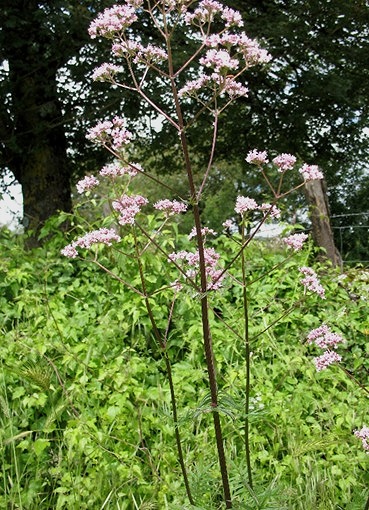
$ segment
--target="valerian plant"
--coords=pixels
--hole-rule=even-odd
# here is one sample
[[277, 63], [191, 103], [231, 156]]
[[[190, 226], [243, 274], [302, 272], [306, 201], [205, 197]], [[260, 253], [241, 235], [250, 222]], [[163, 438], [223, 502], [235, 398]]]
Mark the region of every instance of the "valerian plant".
[[[223, 327], [243, 341], [245, 360], [245, 400], [242, 411], [244, 443], [243, 457], [247, 467], [247, 488], [252, 492], [253, 482], [250, 448], [251, 364], [252, 360], [249, 311], [250, 289], [256, 285], [248, 271], [246, 254], [249, 244], [267, 221], [276, 220], [282, 215], [277, 203], [312, 179], [323, 179], [323, 174], [317, 166], [299, 162], [292, 154], [275, 155], [270, 161], [266, 150], [245, 150], [245, 161], [254, 167], [270, 189], [271, 201], [260, 204], [250, 197], [238, 196], [234, 208], [234, 216], [224, 223], [224, 234], [234, 239], [234, 252], [226, 261], [211, 244], [211, 237], [217, 233], [202, 224], [199, 203], [204, 199], [208, 177], [215, 160], [218, 131], [223, 111], [239, 97], [248, 97], [248, 88], [239, 79], [250, 67], [267, 63], [272, 57], [242, 31], [243, 23], [238, 12], [213, 0], [128, 0], [107, 9], [92, 22], [89, 31], [91, 38], [104, 37], [111, 41], [112, 62], [104, 63], [93, 72], [93, 78], [136, 93], [150, 106], [161, 122], [167, 122], [177, 132], [188, 191], [187, 196], [181, 196], [163, 180], [153, 176], [130, 158], [135, 137], [129, 130], [124, 119], [118, 116], [100, 122], [88, 132], [87, 137], [91, 142], [101, 145], [111, 154], [111, 162], [101, 169], [98, 176], [88, 175], [77, 184], [78, 193], [89, 193], [105, 179], [109, 184], [109, 213], [100, 229], [86, 233], [61, 250], [65, 256], [77, 259], [85, 248], [94, 254], [90, 260], [143, 299], [157, 350], [164, 359], [170, 391], [173, 421], [178, 458], [189, 504], [196, 505], [191, 489], [182, 443], [174, 382], [168, 348], [168, 335], [177, 303], [183, 294], [190, 294], [195, 307], [200, 306], [201, 327], [209, 394], [202, 412], [211, 412], [222, 486], [222, 501], [226, 508], [233, 508], [233, 499], [221, 414], [231, 415], [220, 387], [213, 347], [213, 335], [210, 313], [217, 313], [212, 304], [212, 295], [238, 284], [242, 292], [243, 312], [242, 334], [219, 316]], [[189, 141], [192, 126], [205, 115], [212, 129], [208, 159], [199, 183], [195, 178], [194, 159]], [[320, 371], [341, 359], [335, 349], [342, 338], [323, 325], [309, 334], [308, 339], [326, 351], [314, 361]], [[300, 299], [281, 314], [280, 320], [312, 293], [324, 300], [325, 292], [315, 271], [306, 265], [295, 270], [304, 291]], [[132, 191], [132, 183], [138, 174], [155, 181], [167, 195], [152, 205], [155, 215], [144, 212], [150, 199]], [[168, 226], [178, 223], [184, 214], [192, 214], [194, 226], [189, 235], [189, 250], [176, 251]], [[168, 276], [167, 286], [157, 288], [150, 272], [150, 257], [161, 257]], [[154, 43], [144, 45], [140, 36], [134, 36], [131, 27], [143, 20], [151, 25]], [[160, 293], [168, 299], [168, 315], [166, 324], [159, 323], [155, 313], [155, 300]], [[301, 249], [308, 236], [300, 232], [287, 237], [283, 240], [293, 253]], [[137, 278], [130, 282], [124, 278], [124, 257], [136, 261]], [[177, 34], [187, 37], [189, 49], [196, 45], [192, 53], [174, 53]], [[150, 84], [156, 81], [167, 89], [159, 104], [150, 92]], [[302, 177], [299, 185], [286, 189], [284, 176], [294, 171]], [[109, 246], [109, 255], [102, 254], [101, 245]], [[366, 441], [367, 437], [364, 428], [357, 436]]]

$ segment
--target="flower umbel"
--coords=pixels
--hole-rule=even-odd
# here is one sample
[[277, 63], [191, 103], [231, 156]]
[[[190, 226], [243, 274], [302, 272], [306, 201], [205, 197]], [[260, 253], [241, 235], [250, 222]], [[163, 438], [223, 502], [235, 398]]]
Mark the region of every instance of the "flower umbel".
[[82, 193], [91, 189], [99, 185], [99, 183], [98, 179], [93, 176], [86, 176], [76, 184], [76, 186], [78, 193], [82, 194]]
[[325, 291], [318, 278], [317, 275], [313, 269], [309, 267], [302, 267], [298, 270], [305, 276], [301, 279], [301, 283], [309, 290], [317, 294], [322, 298], [325, 299]]
[[369, 454], [369, 427], [365, 426], [361, 428], [363, 429], [353, 431], [355, 432], [354, 433], [354, 435], [362, 441], [362, 445], [367, 454]]
[[84, 248], [90, 248], [92, 245], [101, 243], [110, 246], [112, 245], [113, 241], [118, 242], [121, 240], [121, 237], [116, 233], [114, 229], [101, 228], [101, 229], [90, 232], [79, 238], [75, 241], [65, 247], [61, 252], [64, 256], [71, 258], [75, 258], [78, 256], [77, 247]]
[[245, 158], [248, 163], [253, 164], [260, 166], [269, 162], [266, 151], [258, 151], [257, 149], [253, 149], [247, 154], [246, 158]]
[[302, 249], [304, 242], [308, 239], [308, 235], [304, 233], [299, 233], [297, 234], [293, 234], [283, 239], [284, 243], [295, 251], [298, 251]]
[[334, 351], [326, 350], [322, 355], [317, 357], [313, 359], [317, 371], [321, 371], [325, 369], [332, 364], [336, 363], [341, 361], [342, 357]]

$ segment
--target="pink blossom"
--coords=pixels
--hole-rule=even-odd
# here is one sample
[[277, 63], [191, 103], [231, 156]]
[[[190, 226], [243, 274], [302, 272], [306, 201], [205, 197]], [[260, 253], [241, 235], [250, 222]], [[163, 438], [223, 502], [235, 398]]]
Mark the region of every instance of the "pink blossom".
[[123, 69], [119, 66], [113, 64], [107, 63], [105, 63], [100, 66], [94, 69], [94, 71], [92, 75], [92, 79], [95, 81], [113, 81], [115, 75]]
[[248, 197], [238, 196], [236, 200], [235, 211], [237, 213], [241, 215], [242, 215], [246, 212], [258, 209], [258, 205], [254, 199]]
[[165, 212], [168, 216], [172, 216], [172, 215], [181, 213], [186, 212], [187, 208], [186, 204], [183, 203], [176, 200], [171, 201], [171, 200], [166, 199], [156, 202], [153, 206], [154, 208], [158, 210], [165, 211]]
[[138, 8], [142, 6], [144, 0], [125, 0], [126, 4], [131, 6], [137, 9]]
[[227, 28], [233, 26], [242, 27], [244, 23], [243, 22], [240, 12], [225, 6], [224, 8], [223, 6], [223, 11], [221, 14], [222, 19], [226, 22], [226, 26]]
[[196, 21], [201, 24], [212, 21], [215, 14], [221, 13], [223, 10], [222, 4], [216, 1], [212, 0], [202, 0], [198, 5], [198, 6], [193, 13], [187, 13], [185, 16], [185, 22], [188, 24], [193, 23]]
[[61, 252], [64, 256], [71, 258], [75, 258], [78, 256], [77, 247], [84, 248], [90, 248], [92, 245], [101, 243], [106, 245], [111, 246], [113, 241], [118, 242], [121, 240], [120, 236], [113, 229], [101, 228], [101, 229], [90, 232], [81, 237], [74, 241], [69, 245], [64, 248]]
[[324, 178], [323, 173], [318, 169], [320, 168], [316, 165], [310, 165], [304, 164], [300, 170], [299, 171], [303, 177], [305, 181], [308, 181], [318, 179], [322, 179]]
[[287, 170], [292, 169], [296, 162], [296, 157], [290, 154], [286, 153], [283, 153], [276, 157], [272, 160], [274, 164], [278, 167], [278, 172], [283, 172]]
[[281, 213], [280, 209], [276, 206], [269, 203], [263, 203], [259, 208], [261, 211], [267, 214], [269, 218], [279, 218], [281, 214]]
[[323, 349], [336, 349], [337, 345], [343, 342], [343, 338], [339, 335], [335, 333], [333, 333], [327, 325], [323, 324], [323, 325], [313, 330], [308, 334], [307, 339], [308, 343], [314, 343], [319, 347]]
[[317, 371], [320, 371], [325, 369], [329, 366], [334, 363], [342, 361], [342, 357], [334, 351], [326, 350], [322, 355], [317, 357], [313, 359]]
[[86, 176], [76, 184], [76, 186], [78, 193], [82, 194], [82, 193], [91, 189], [99, 185], [99, 181], [93, 176]]
[[139, 171], [142, 172], [143, 170], [141, 166], [137, 163], [131, 163], [122, 167], [120, 163], [109, 163], [103, 167], [100, 171], [100, 175], [115, 178], [119, 176], [128, 175], [132, 177], [136, 176]]
[[[207, 234], [214, 235], [214, 236], [217, 235], [217, 231], [216, 233], [213, 229], [207, 227], [203, 227], [201, 230], [202, 236], [205, 237], [206, 237]], [[196, 228], [197, 227], [193, 227], [193, 228], [188, 236], [189, 241], [190, 240], [195, 237], [197, 237]]]
[[132, 135], [124, 126], [125, 120], [117, 116], [110, 121], [104, 121], [100, 122], [94, 127], [88, 130], [86, 138], [99, 144], [107, 145], [111, 145], [113, 149], [119, 150], [130, 142]]
[[[205, 271], [207, 278], [209, 290], [216, 290], [221, 287], [224, 276], [221, 269], [216, 268], [220, 255], [212, 248], [205, 248], [204, 253]], [[173, 262], [174, 261], [178, 263], [182, 260], [187, 278], [195, 279], [199, 274], [199, 252], [190, 252], [182, 250], [184, 251], [171, 253], [168, 257], [169, 261]]]
[[295, 251], [298, 251], [302, 249], [303, 245], [303, 243], [307, 240], [308, 236], [308, 235], [304, 233], [300, 233], [298, 234], [293, 234], [283, 239], [284, 242]]
[[354, 434], [357, 438], [361, 439], [363, 448], [367, 451], [368, 455], [369, 453], [369, 427], [363, 426], [360, 430], [356, 430], [355, 429]]
[[224, 73], [230, 70], [234, 70], [238, 68], [239, 64], [238, 60], [231, 57], [228, 51], [222, 50], [211, 49], [206, 52], [204, 57], [200, 58], [200, 64], [206, 67], [212, 67], [216, 73]]
[[140, 211], [142, 206], [146, 205], [149, 202], [146, 198], [140, 195], [128, 195], [124, 194], [117, 200], [113, 201], [112, 205], [113, 209], [120, 213], [118, 220], [119, 223], [123, 225], [130, 224], [134, 224], [135, 217]]
[[207, 76], [203, 75], [198, 78], [193, 80], [188, 81], [178, 92], [179, 96], [180, 97], [195, 95], [196, 95], [197, 91], [203, 88], [208, 85], [211, 81], [211, 78]]
[[240, 54], [242, 52], [246, 65], [250, 66], [270, 62], [271, 58], [270, 54], [265, 50], [260, 47], [256, 40], [250, 38], [243, 32], [239, 37], [238, 45]]
[[226, 221], [222, 223], [222, 227], [223, 226], [225, 230], [227, 230], [231, 229], [234, 225], [233, 221], [230, 219], [226, 220]]
[[133, 6], [129, 5], [117, 5], [106, 9], [91, 23], [88, 31], [91, 38], [93, 39], [100, 35], [101, 37], [111, 38], [123, 31], [138, 19]]
[[223, 87], [223, 91], [227, 93], [231, 98], [240, 97], [244, 96], [245, 97], [248, 95], [249, 89], [238, 82], [232, 78], [226, 77], [225, 82]]
[[66, 247], [61, 250], [61, 254], [69, 258], [76, 258], [78, 255], [78, 253], [74, 245], [72, 244], [68, 245]]
[[318, 278], [317, 275], [313, 269], [309, 267], [302, 267], [298, 269], [305, 277], [301, 279], [301, 283], [309, 290], [317, 294], [322, 298], [325, 299], [325, 291]]
[[260, 166], [269, 162], [266, 151], [258, 151], [257, 149], [253, 149], [248, 153], [246, 158], [245, 158], [248, 163], [253, 164]]
[[198, 78], [187, 82], [179, 91], [179, 97], [190, 96], [195, 96], [199, 90], [208, 87], [213, 90], [219, 89], [219, 94], [226, 93], [232, 99], [243, 96], [247, 96], [249, 91], [247, 87], [244, 86], [229, 76], [222, 76], [215, 72], [210, 76], [202, 75]]
[[127, 40], [123, 41], [118, 42], [112, 44], [112, 54], [116, 57], [120, 57], [133, 56], [143, 48], [143, 46], [139, 43], [135, 41], [130, 40]]
[[163, 61], [168, 58], [167, 54], [165, 50], [159, 47], [150, 44], [145, 47], [141, 45], [140, 46], [135, 58], [134, 57], [134, 62], [137, 63], [141, 62], [148, 63], [153, 63]]
[[205, 38], [204, 43], [206, 46], [216, 48], [220, 46], [224, 46], [229, 49], [234, 46], [236, 53], [242, 55], [245, 61], [245, 64], [249, 67], [258, 64], [270, 62], [271, 57], [267, 51], [261, 48], [256, 40], [250, 38], [244, 33], [240, 34], [236, 34], [225, 32], [221, 35], [217, 34], [213, 34]]
[[214, 15], [219, 14], [224, 21], [227, 28], [233, 26], [242, 27], [243, 23], [242, 18], [239, 12], [227, 7], [216, 1], [212, 0], [203, 0], [199, 2], [198, 6], [193, 13], [187, 13], [185, 17], [185, 22], [189, 24], [197, 22], [200, 24], [213, 21]]

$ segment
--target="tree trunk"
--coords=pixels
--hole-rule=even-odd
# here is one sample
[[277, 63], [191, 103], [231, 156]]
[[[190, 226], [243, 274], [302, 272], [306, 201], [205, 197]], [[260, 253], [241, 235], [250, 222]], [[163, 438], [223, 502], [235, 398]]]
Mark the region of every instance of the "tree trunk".
[[330, 223], [329, 205], [326, 190], [326, 186], [324, 180], [314, 180], [306, 182], [305, 186], [305, 192], [307, 200], [309, 204], [310, 218], [312, 225], [312, 234], [314, 243], [322, 249], [322, 251], [318, 258], [329, 259], [334, 267], [338, 266], [342, 267], [342, 260], [339, 252], [335, 245], [332, 231]]
[[6, 55], [9, 66], [9, 79], [13, 118], [12, 149], [12, 157], [7, 164], [22, 187], [23, 199], [23, 218], [24, 226], [29, 235], [27, 244], [30, 248], [39, 245], [38, 235], [46, 219], [60, 211], [70, 212], [72, 207], [71, 200], [70, 170], [67, 154], [67, 147], [61, 107], [58, 99], [57, 82], [58, 59], [46, 58], [52, 33], [42, 32], [38, 22], [39, 8], [35, 1], [19, 3], [20, 14], [23, 24], [19, 24], [18, 29], [23, 29], [22, 38], [18, 38], [14, 32], [8, 34], [9, 40]]

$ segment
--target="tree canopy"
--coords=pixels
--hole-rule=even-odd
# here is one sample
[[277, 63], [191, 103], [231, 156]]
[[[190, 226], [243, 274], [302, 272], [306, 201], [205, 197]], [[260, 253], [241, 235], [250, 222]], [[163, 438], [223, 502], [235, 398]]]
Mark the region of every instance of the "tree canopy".
[[[227, 0], [227, 5], [240, 11], [245, 21], [245, 29], [250, 37], [256, 37], [274, 58], [267, 67], [251, 69], [248, 76], [249, 97], [239, 100], [224, 116], [217, 149], [217, 164], [214, 169], [209, 194], [219, 223], [228, 213], [225, 197], [230, 197], [237, 187], [253, 194], [260, 192], [256, 182], [246, 174], [243, 162], [246, 152], [255, 147], [280, 152], [290, 152], [323, 168], [327, 181], [331, 210], [336, 216], [368, 206], [365, 201], [357, 202], [359, 195], [366, 196], [367, 180], [365, 173], [369, 147], [365, 129], [368, 125], [367, 100], [369, 91], [368, 50], [369, 7], [363, 0], [321, 2], [314, 0], [307, 2], [276, 0]], [[176, 142], [173, 133], [164, 126], [161, 130], [149, 130], [146, 121], [148, 112], [143, 111], [139, 98], [127, 92], [122, 98], [114, 88], [90, 81], [93, 67], [111, 59], [107, 46], [90, 40], [87, 33], [87, 27], [96, 14], [114, 2], [105, 0], [40, 2], [33, 0], [5, 0], [0, 33], [0, 56], [4, 64], [0, 77], [1, 106], [0, 111], [0, 171], [11, 170], [23, 188], [25, 224], [36, 231], [45, 219], [58, 210], [71, 210], [71, 184], [76, 176], [96, 168], [104, 162], [105, 155], [91, 148], [85, 138], [86, 127], [114, 112], [122, 111], [143, 136], [139, 151], [151, 168], [161, 172], [169, 172], [175, 169]], [[204, 148], [208, 146], [206, 123], [200, 119], [190, 139], [201, 166]], [[152, 95], [159, 101], [165, 101], [162, 88], [153, 82]], [[179, 54], [187, 52], [187, 42], [180, 37], [176, 42]], [[143, 32], [143, 38], [153, 38], [142, 23], [131, 28]]]

